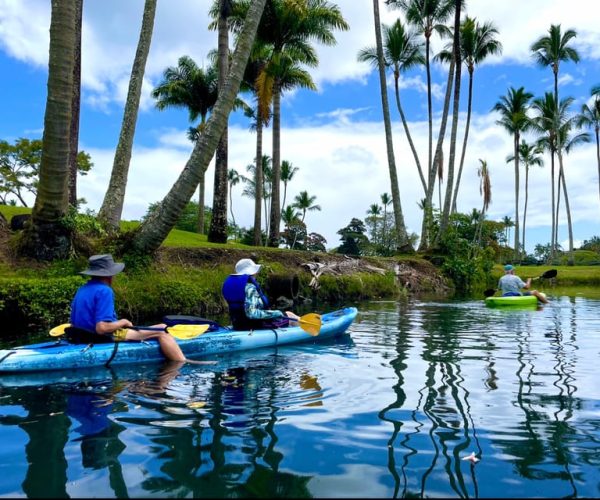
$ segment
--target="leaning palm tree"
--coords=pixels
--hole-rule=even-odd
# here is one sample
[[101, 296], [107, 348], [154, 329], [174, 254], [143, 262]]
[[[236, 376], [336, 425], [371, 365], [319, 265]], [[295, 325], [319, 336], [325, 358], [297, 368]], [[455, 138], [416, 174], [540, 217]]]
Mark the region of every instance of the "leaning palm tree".
[[75, 0], [76, 7], [76, 16], [75, 33], [76, 39], [74, 61], [73, 89], [71, 118], [70, 135], [69, 174], [69, 204], [76, 209], [78, 202], [77, 198], [78, 154], [79, 129], [80, 121], [81, 85], [81, 48], [82, 26], [83, 0]]
[[[465, 63], [469, 76], [467, 115], [460, 162], [452, 201], [452, 212], [456, 212], [457, 199], [464, 163], [472, 113], [473, 79], [475, 67], [488, 57], [502, 52], [502, 43], [497, 39], [498, 31], [492, 22], [487, 22], [482, 25], [474, 18], [467, 16], [461, 24], [460, 31], [460, 42], [461, 58]], [[452, 45], [447, 45], [443, 51], [435, 57], [449, 63], [452, 59]]]
[[521, 134], [531, 127], [531, 123], [527, 115], [529, 101], [534, 95], [524, 90], [523, 86], [518, 89], [510, 87], [506, 96], [501, 96], [499, 101], [491, 109], [500, 113], [500, 119], [495, 122], [501, 126], [509, 133], [513, 136], [513, 151], [515, 167], [515, 238], [514, 247], [515, 257], [518, 261], [520, 257], [519, 224], [519, 156], [518, 151]]
[[[192, 142], [196, 142], [202, 134], [206, 126], [206, 119], [218, 99], [218, 76], [216, 66], [211, 66], [205, 70], [199, 67], [191, 57], [183, 56], [179, 58], [177, 67], [168, 67], [163, 74], [163, 79], [153, 90], [151, 94], [156, 100], [156, 106], [160, 111], [171, 107], [187, 109], [189, 121], [193, 123], [200, 119], [199, 124], [189, 130], [188, 136]], [[199, 184], [198, 217], [197, 229], [199, 234], [204, 234], [205, 190], [205, 177], [203, 172]]]
[[52, 2], [50, 25], [49, 59], [46, 107], [44, 117], [43, 145], [40, 163], [38, 189], [32, 213], [31, 224], [25, 228], [19, 242], [19, 253], [42, 260], [66, 259], [69, 255], [71, 250], [71, 231], [63, 222], [68, 209], [68, 190], [71, 110], [73, 94], [73, 81], [76, 38], [76, 10], [74, 2], [67, 0], [57, 0]]
[[145, 0], [142, 24], [137, 49], [132, 68], [120, 134], [114, 158], [110, 181], [97, 217], [109, 228], [115, 231], [118, 230], [123, 208], [137, 119], [146, 63], [152, 38], [157, 0]]
[[287, 190], [287, 185], [293, 178], [295, 174], [299, 169], [299, 168], [292, 165], [292, 163], [284, 159], [281, 163], [281, 181], [284, 185], [284, 192], [282, 202], [282, 211], [285, 207], [285, 203]]
[[600, 86], [595, 86], [592, 90], [591, 94], [593, 99], [590, 104], [582, 104], [581, 111], [577, 118], [576, 123], [577, 127], [586, 127], [594, 130], [596, 143], [596, 154], [598, 174], [598, 179], [599, 195], [600, 193]]
[[137, 228], [130, 244], [132, 250], [142, 254], [147, 254], [156, 251], [174, 226], [198, 185], [201, 174], [205, 172], [215, 152], [218, 143], [225, 127], [229, 114], [233, 108], [255, 36], [257, 27], [267, 0], [252, 0], [242, 29], [238, 37], [235, 51], [232, 57], [228, 77], [209, 118], [204, 132], [196, 144], [183, 170], [175, 183], [153, 213]]
[[[539, 144], [532, 145], [527, 143], [525, 140], [522, 140], [519, 146], [519, 150], [520, 162], [522, 162], [525, 168], [525, 182], [524, 186], [525, 196], [523, 213], [522, 236], [521, 244], [524, 249], [525, 247], [526, 221], [528, 202], [528, 192], [529, 170], [529, 166], [543, 166], [544, 162], [542, 157], [543, 149]], [[513, 154], [506, 157], [506, 163], [510, 163], [514, 161]]]
[[[393, 72], [396, 103], [411, 151], [425, 192], [427, 187], [421, 164], [412, 138], [400, 99], [399, 88], [400, 75], [417, 66], [425, 63], [423, 48], [423, 43], [416, 40], [417, 34], [403, 25], [398, 19], [392, 26], [383, 25], [383, 42], [384, 64], [386, 68], [391, 68]], [[377, 47], [369, 47], [360, 50], [357, 59], [362, 62], [370, 62], [374, 68], [378, 67]]]
[[[305, 190], [296, 195], [294, 199], [293, 207], [299, 209], [302, 213], [301, 222], [304, 223], [305, 217], [307, 211], [321, 211], [321, 205], [315, 204], [316, 196], [309, 196], [308, 192]], [[296, 238], [294, 238], [294, 242], [292, 248], [295, 246]]]

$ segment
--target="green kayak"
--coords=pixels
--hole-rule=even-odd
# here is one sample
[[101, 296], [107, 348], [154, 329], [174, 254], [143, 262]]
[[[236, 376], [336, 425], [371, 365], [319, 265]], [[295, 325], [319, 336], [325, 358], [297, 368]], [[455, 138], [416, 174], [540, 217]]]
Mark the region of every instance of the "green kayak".
[[485, 298], [485, 302], [486, 306], [491, 307], [500, 307], [523, 306], [538, 306], [538, 299], [533, 295], [523, 295], [521, 296], [493, 296]]

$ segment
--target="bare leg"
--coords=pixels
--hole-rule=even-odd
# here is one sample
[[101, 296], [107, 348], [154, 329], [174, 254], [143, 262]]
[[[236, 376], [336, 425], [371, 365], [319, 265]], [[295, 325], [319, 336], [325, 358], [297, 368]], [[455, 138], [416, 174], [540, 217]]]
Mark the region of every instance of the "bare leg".
[[548, 303], [548, 300], [544, 297], [545, 296], [536, 290], [531, 291], [531, 293], [538, 298], [538, 300], [543, 303]]

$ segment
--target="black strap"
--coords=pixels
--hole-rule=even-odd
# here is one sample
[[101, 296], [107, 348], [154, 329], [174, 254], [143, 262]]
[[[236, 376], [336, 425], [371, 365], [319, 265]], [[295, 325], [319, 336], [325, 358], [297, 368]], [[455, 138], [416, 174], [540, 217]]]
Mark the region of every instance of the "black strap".
[[111, 355], [104, 365], [107, 368], [116, 355], [118, 350], [118, 347], [120, 342], [114, 342], [114, 345], [113, 350]]

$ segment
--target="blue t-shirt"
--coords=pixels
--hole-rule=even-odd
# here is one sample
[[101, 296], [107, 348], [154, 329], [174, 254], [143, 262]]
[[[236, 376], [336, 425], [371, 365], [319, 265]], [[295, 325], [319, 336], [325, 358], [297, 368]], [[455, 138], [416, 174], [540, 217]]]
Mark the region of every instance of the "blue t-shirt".
[[498, 286], [504, 294], [508, 293], [521, 295], [520, 289], [525, 287], [526, 283], [522, 281], [519, 277], [515, 275], [508, 274], [503, 276], [499, 279]]
[[117, 321], [117, 317], [114, 305], [114, 291], [110, 286], [102, 282], [92, 278], [85, 284], [80, 287], [76, 293], [71, 305], [71, 315], [70, 322], [73, 326], [95, 332], [97, 323], [102, 321], [107, 322]]

